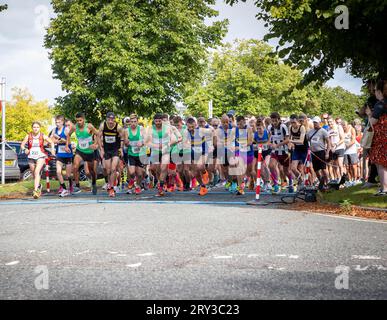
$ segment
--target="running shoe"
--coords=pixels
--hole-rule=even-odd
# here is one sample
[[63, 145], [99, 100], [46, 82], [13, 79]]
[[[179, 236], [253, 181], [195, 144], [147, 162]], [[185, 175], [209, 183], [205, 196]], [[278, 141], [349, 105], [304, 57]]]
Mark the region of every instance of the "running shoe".
[[279, 185], [274, 185], [273, 190], [272, 188], [272, 193], [277, 194], [279, 194], [281, 190]]
[[382, 196], [386, 196], [387, 194], [387, 192], [385, 191], [379, 190], [378, 192], [373, 195], [374, 196], [379, 196], [377, 197]]
[[231, 187], [230, 185], [229, 192], [232, 193], [236, 193], [237, 191], [238, 186], [236, 182], [232, 182]]
[[208, 193], [208, 189], [204, 186], [201, 186], [200, 190], [199, 195], [202, 196], [206, 195]]
[[288, 189], [289, 194], [290, 193], [294, 193], [295, 191], [295, 189], [293, 185], [290, 185]]
[[266, 192], [272, 192], [273, 187], [272, 187], [270, 183], [265, 183], [266, 186], [265, 191]]
[[77, 194], [81, 192], [81, 189], [79, 187], [75, 186], [73, 189], [73, 194]]
[[38, 190], [34, 190], [33, 193], [33, 197], [34, 199], [38, 199], [40, 196], [40, 194]]
[[114, 186], [114, 188], [113, 188], [115, 192], [116, 193], [117, 193], [121, 190], [120, 189], [118, 186]]
[[156, 197], [161, 197], [165, 196], [165, 193], [162, 187], [159, 186], [158, 189], [158, 194], [157, 192]]
[[243, 188], [240, 186], [238, 186], [237, 189], [237, 193], [235, 194], [240, 195], [244, 195], [245, 193], [244, 188]]
[[230, 190], [229, 189], [231, 186], [231, 182], [229, 181], [227, 181], [224, 186], [226, 190]]
[[204, 171], [206, 172], [202, 173], [202, 178], [203, 184], [207, 185], [208, 183], [209, 185], [209, 176], [208, 171]]
[[132, 194], [133, 192], [133, 190], [132, 189], [128, 189], [126, 192], [126, 194]]
[[115, 197], [115, 195], [116, 197], [115, 192], [113, 188], [110, 188], [108, 191], [109, 198], [110, 197]]
[[141, 190], [142, 192], [141, 187], [137, 186], [136, 186], [135, 189], [135, 194], [137, 195], [141, 194]]
[[283, 189], [287, 187], [288, 185], [286, 181], [282, 181], [284, 182], [281, 182], [281, 188]]
[[128, 184], [128, 189], [132, 189], [134, 186], [134, 180], [132, 179], [131, 178]]
[[93, 185], [92, 186], [92, 194], [95, 195], [97, 194], [97, 185], [95, 184]]
[[62, 195], [61, 194], [63, 191], [64, 190], [62, 186], [60, 186], [57, 193], [58, 195]]
[[69, 191], [71, 195], [72, 194], [74, 193], [74, 187], [72, 183], [69, 187]]
[[107, 190], [109, 188], [109, 184], [107, 183], [106, 183], [102, 186], [102, 190]]
[[62, 197], [66, 197], [70, 195], [70, 192], [66, 189], [65, 188], [59, 196]]

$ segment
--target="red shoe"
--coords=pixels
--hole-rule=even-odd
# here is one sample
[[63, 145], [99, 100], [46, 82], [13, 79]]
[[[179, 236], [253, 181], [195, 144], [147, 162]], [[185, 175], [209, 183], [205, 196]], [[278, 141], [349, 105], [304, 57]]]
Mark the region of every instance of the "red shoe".
[[141, 194], [141, 190], [142, 191], [140, 187], [138, 186], [136, 186], [135, 189], [135, 194], [137, 195]]
[[159, 197], [165, 196], [165, 192], [164, 192], [163, 188], [159, 187], [158, 190], [158, 192], [156, 196]]
[[116, 196], [115, 192], [113, 188], [112, 188], [108, 190], [109, 197], [115, 197]]

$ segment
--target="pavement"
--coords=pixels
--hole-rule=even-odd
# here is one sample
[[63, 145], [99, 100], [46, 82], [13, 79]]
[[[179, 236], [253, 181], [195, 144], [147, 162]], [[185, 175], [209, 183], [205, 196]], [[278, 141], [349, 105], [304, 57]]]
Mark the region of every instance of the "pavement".
[[[250, 206], [245, 203], [254, 199], [254, 192], [239, 197], [220, 190], [212, 190], [206, 197], [200, 197], [193, 192], [170, 194], [162, 198], [156, 198], [151, 190], [139, 196], [121, 194], [115, 199], [109, 199], [104, 191], [95, 196], [85, 192], [62, 200], [54, 195], [45, 195], [40, 200], [27, 199], [0, 201], [0, 299], [387, 299], [387, 222], [292, 211], [273, 203], [265, 206]], [[279, 202], [279, 197], [264, 195], [261, 202]]]

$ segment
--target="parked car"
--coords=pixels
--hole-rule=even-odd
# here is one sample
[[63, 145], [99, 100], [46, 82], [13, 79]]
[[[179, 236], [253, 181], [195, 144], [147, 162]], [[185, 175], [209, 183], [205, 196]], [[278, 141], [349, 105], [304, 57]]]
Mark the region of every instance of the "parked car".
[[[11, 147], [7, 142], [5, 145], [5, 180], [19, 180], [20, 176], [20, 170], [18, 164], [18, 159], [17, 154]], [[0, 177], [2, 178], [3, 173], [2, 170], [2, 145], [0, 148]]]
[[[12, 148], [17, 154], [19, 167], [21, 172], [20, 179], [23, 180], [27, 180], [32, 178], [32, 174], [29, 168], [27, 155], [23, 151], [22, 153], [20, 147], [22, 142], [9, 142], [9, 144]], [[45, 149], [48, 155], [49, 163], [49, 175], [50, 179], [57, 179], [56, 168], [56, 157], [51, 154], [50, 150], [47, 146]], [[87, 177], [85, 173], [83, 162], [79, 168], [80, 178], [81, 181], [87, 181]], [[98, 162], [97, 171], [98, 178], [103, 178], [103, 168], [100, 162]], [[42, 172], [42, 178], [45, 178], [45, 169]]]

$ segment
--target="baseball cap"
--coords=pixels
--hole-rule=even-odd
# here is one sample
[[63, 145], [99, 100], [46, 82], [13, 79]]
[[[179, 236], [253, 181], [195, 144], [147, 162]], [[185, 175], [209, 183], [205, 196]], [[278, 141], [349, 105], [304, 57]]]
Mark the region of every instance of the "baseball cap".
[[234, 116], [235, 114], [235, 110], [229, 110], [227, 114], [227, 116]]
[[312, 122], [315, 122], [320, 123], [321, 121], [320, 117], [316, 116], [312, 119]]
[[114, 112], [108, 112], [106, 116], [106, 118], [114, 118], [115, 120], [115, 116]]

